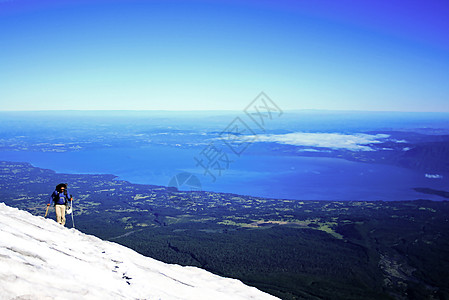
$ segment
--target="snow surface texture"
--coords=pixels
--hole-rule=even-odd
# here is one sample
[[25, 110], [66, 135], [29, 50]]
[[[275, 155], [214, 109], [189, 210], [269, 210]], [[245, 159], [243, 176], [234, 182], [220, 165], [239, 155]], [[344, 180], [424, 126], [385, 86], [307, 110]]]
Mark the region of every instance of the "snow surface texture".
[[84, 234], [76, 230], [63, 227], [52, 220], [34, 216], [27, 212], [12, 208], [0, 202], [0, 299], [147, 299], [257, 299], [278, 299], [253, 287], [247, 286], [235, 279], [224, 278], [198, 268], [167, 264], [141, 255], [130, 249], [115, 243], [104, 241], [96, 237]]

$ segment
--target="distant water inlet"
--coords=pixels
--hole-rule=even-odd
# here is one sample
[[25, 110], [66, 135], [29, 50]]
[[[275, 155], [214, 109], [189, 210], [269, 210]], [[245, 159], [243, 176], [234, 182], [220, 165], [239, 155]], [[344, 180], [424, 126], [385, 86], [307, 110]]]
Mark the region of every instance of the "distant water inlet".
[[[447, 180], [448, 176], [429, 174], [389, 165], [354, 162], [336, 158], [310, 157], [279, 155], [258, 155], [250, 152], [233, 163], [231, 168], [217, 181], [213, 182], [193, 165], [192, 157], [199, 151], [195, 148], [187, 148], [183, 149], [161, 145], [153, 145], [145, 147], [113, 148], [57, 153], [51, 152], [0, 151], [0, 160], [28, 162], [37, 167], [50, 169], [64, 173], [100, 173], [117, 175], [120, 179], [141, 184], [170, 185], [182, 190], [201, 189], [207, 191], [224, 192], [273, 198], [308, 200], [382, 200], [389, 201], [421, 199], [444, 200], [441, 196], [417, 192], [414, 188], [423, 187], [439, 190], [447, 190], [449, 185]], [[189, 177], [184, 174], [194, 175]]]

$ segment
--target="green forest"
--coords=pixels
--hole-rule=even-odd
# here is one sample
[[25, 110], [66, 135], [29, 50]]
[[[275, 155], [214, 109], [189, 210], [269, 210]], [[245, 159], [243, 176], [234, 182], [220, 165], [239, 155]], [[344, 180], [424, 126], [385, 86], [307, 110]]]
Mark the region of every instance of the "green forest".
[[[219, 275], [239, 279], [245, 283], [284, 299], [449, 299], [449, 202], [423, 200], [393, 202], [331, 201], [299, 201], [263, 198], [201, 191], [183, 192], [159, 186], [138, 185], [118, 180], [112, 175], [80, 175], [58, 174], [50, 170], [36, 168], [26, 163], [0, 162], [0, 201], [43, 217], [51, 193], [58, 182], [67, 182], [74, 197], [75, 227], [85, 233], [127, 246], [146, 256], [169, 263], [200, 267]], [[51, 209], [48, 218], [55, 218]], [[66, 226], [72, 227], [69, 217]]]

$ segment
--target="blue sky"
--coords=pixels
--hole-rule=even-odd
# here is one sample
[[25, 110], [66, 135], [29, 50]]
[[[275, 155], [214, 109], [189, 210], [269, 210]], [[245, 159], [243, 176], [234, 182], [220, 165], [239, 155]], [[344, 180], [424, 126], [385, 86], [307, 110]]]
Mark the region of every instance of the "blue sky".
[[449, 3], [445, 1], [350, 0], [290, 1], [238, 1], [230, 0], [176, 1], [62, 0], [56, 1], [0, 0], [0, 110], [45, 110], [49, 109], [112, 110], [241, 110], [263, 90], [283, 109], [317, 109], [407, 111], [449, 111]]

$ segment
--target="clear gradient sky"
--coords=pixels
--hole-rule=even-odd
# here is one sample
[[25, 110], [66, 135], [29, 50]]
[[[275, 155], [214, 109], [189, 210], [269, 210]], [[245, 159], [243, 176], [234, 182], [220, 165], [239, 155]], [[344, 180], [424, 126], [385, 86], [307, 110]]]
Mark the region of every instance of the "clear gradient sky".
[[114, 109], [127, 110], [242, 110], [260, 91], [264, 91], [283, 109], [318, 109], [404, 111], [449, 111], [449, 2], [445, 0], [314, 0], [304, 1], [226, 0], [180, 1], [60, 0], [56, 1], [16, 0], [0, 0], [0, 110], [45, 110], [49, 109], [102, 110]]

